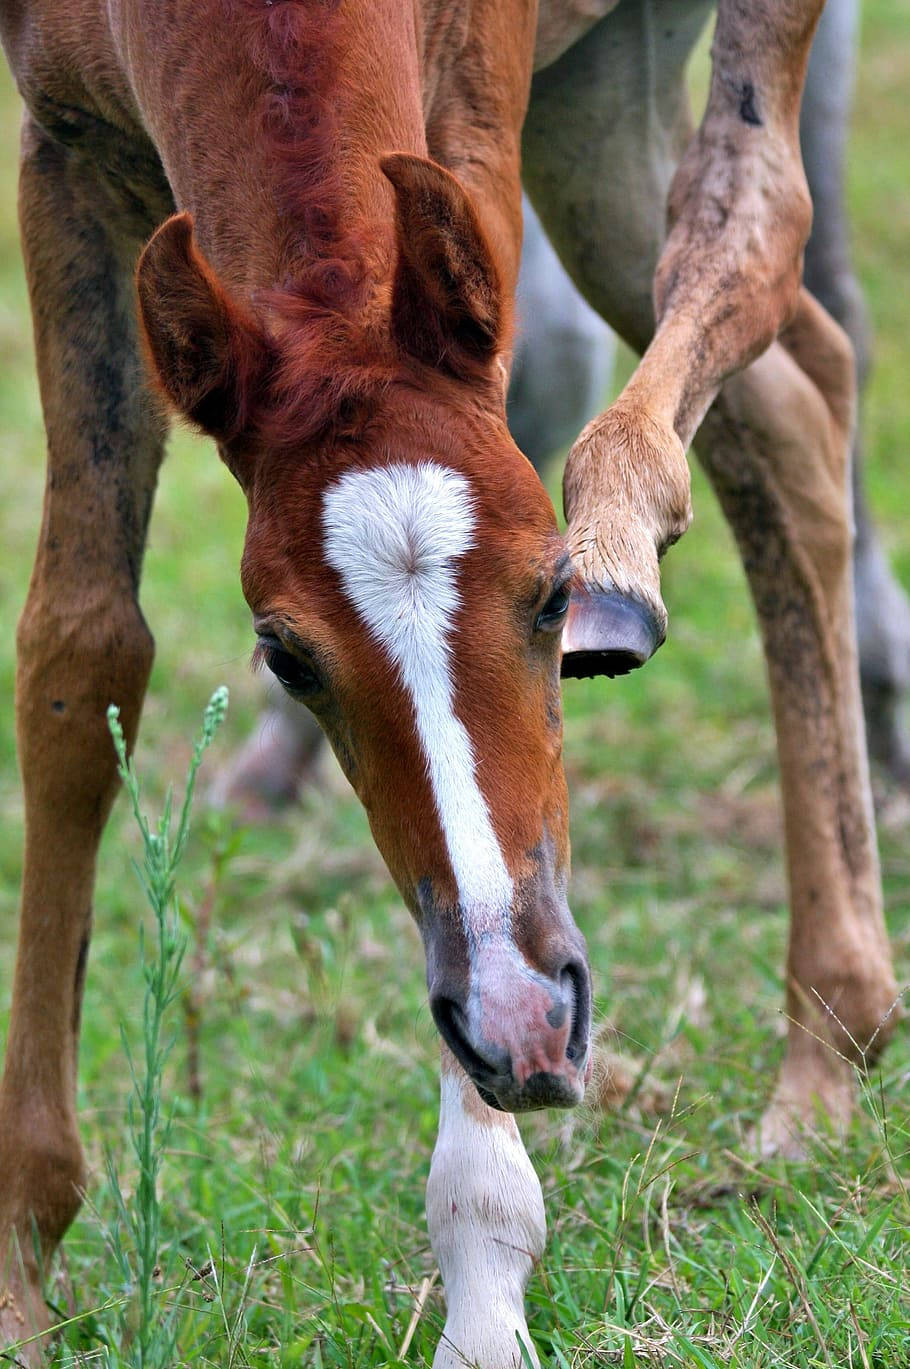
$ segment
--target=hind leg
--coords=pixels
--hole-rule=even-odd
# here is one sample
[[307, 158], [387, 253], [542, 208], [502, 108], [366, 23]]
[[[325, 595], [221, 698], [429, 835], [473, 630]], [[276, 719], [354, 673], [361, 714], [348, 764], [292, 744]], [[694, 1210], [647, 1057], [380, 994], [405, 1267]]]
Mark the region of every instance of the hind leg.
[[[0, 1346], [35, 1335], [49, 1324], [40, 1289], [49, 1258], [78, 1210], [85, 1174], [74, 1107], [81, 1000], [89, 943], [96, 848], [117, 787], [113, 752], [104, 714], [111, 701], [119, 704], [129, 742], [134, 740], [154, 647], [136, 600], [145, 534], [164, 437], [163, 422], [145, 391], [134, 320], [132, 264], [139, 240], [120, 241], [124, 208], [85, 160], [27, 124], [23, 136], [20, 212], [49, 454], [44, 510], [34, 571], [18, 631], [17, 730], [25, 797], [26, 833], [20, 929], [4, 1070], [0, 1090]], [[35, 1344], [19, 1356], [38, 1358]]]
[[[859, 386], [861, 393], [869, 373], [869, 333], [864, 300], [852, 263], [844, 191], [844, 172], [847, 126], [851, 107], [858, 0], [828, 0], [812, 47], [800, 123], [803, 156], [814, 207], [813, 229], [806, 249], [805, 284], [847, 332], [856, 355]], [[864, 489], [861, 427], [858, 423], [853, 446], [853, 475], [855, 523], [854, 578], [863, 701], [870, 755], [887, 767], [895, 778], [910, 784], [910, 740], [905, 721], [910, 682], [910, 603], [891, 570], [868, 509]]]
[[788, 1046], [777, 1088], [760, 1138], [766, 1151], [799, 1149], [799, 1131], [812, 1124], [819, 1106], [838, 1123], [848, 1117], [853, 1101], [853, 1066], [873, 1061], [894, 1026], [896, 989], [882, 914], [880, 882], [859, 691], [852, 588], [849, 450], [853, 412], [853, 357], [843, 332], [805, 291], [794, 322], [760, 360], [728, 382], [698, 433], [696, 448], [737, 538], [762, 629], [776, 726], [783, 796], [791, 917], [787, 972]]
[[[569, 543], [586, 593], [574, 596], [564, 637], [564, 673], [613, 673], [645, 660], [665, 636], [666, 613], [660, 594], [658, 559], [689, 523], [690, 501], [685, 449], [725, 378], [762, 353], [795, 308], [803, 247], [812, 214], [798, 149], [798, 108], [805, 63], [820, 2], [758, 8], [719, 0], [709, 101], [698, 134], [690, 140], [683, 65], [707, 13], [699, 1], [624, 0], [553, 66], [535, 77], [524, 139], [526, 182], [545, 225], [588, 299], [645, 354], [617, 402], [583, 431], [569, 455], [564, 484]], [[617, 623], [630, 627], [625, 642]]]
[[[791, 1128], [812, 1117], [813, 1094], [839, 1118], [851, 1108], [852, 1070], [831, 1048], [835, 1044], [850, 1061], [882, 1046], [895, 987], [884, 930], [858, 691], [850, 580], [850, 518], [846, 471], [852, 400], [851, 358], [842, 333], [807, 296], [801, 296], [799, 320], [762, 358], [729, 384], [698, 435], [699, 450], [741, 544], [765, 637], [779, 739], [793, 920], [788, 966], [788, 1007], [792, 1020], [786, 1063], [764, 1135], [768, 1146], [789, 1144]], [[554, 68], [536, 77], [526, 134], [526, 175], [542, 216], [569, 269], [607, 321], [641, 352], [655, 328], [650, 285], [663, 240], [664, 207], [676, 154], [688, 135], [683, 68], [691, 36], [675, 23], [653, 23], [660, 8], [623, 4]], [[697, 27], [702, 15], [674, 7]]]

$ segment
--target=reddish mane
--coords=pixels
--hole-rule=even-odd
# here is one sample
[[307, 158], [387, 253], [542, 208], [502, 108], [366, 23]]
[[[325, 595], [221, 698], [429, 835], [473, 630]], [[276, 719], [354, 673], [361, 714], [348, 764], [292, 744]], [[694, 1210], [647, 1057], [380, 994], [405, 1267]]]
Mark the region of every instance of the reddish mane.
[[292, 249], [294, 280], [289, 289], [334, 311], [350, 313], [364, 302], [368, 286], [367, 274], [368, 246], [344, 223], [344, 197], [337, 157], [339, 136], [336, 87], [341, 72], [339, 0], [225, 0], [235, 32], [239, 24], [249, 58], [268, 83], [261, 101], [261, 133], [272, 163], [278, 170], [276, 181]]
[[249, 58], [269, 83], [261, 104], [261, 133], [277, 175], [279, 200], [291, 241], [292, 278], [280, 281], [256, 300], [279, 328], [268, 383], [261, 394], [248, 396], [253, 425], [269, 447], [285, 450], [311, 443], [330, 427], [341, 433], [357, 426], [364, 404], [401, 372], [400, 361], [386, 336], [368, 327], [365, 316], [376, 273], [371, 268], [379, 243], [371, 243], [364, 227], [350, 223], [338, 162], [339, 128], [334, 93], [342, 71], [339, 0], [223, 0], [235, 25], [239, 16]]

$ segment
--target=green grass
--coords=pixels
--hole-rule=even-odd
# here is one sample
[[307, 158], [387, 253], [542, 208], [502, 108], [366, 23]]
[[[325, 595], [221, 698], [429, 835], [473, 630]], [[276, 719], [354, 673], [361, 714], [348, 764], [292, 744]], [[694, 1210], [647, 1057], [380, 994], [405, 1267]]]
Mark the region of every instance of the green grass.
[[[529, 1288], [530, 1326], [543, 1357], [554, 1365], [899, 1366], [910, 1363], [907, 1031], [900, 1031], [847, 1137], [822, 1139], [808, 1164], [757, 1164], [746, 1141], [780, 1063], [786, 907], [772, 736], [756, 630], [731, 542], [703, 482], [695, 476], [696, 525], [664, 563], [673, 636], [650, 669], [626, 680], [567, 685], [566, 757], [573, 799], [573, 909], [590, 945], [599, 1013], [643, 1077], [635, 1096], [616, 1114], [539, 1115], [521, 1124], [546, 1194], [550, 1238], [544, 1263]], [[419, 938], [370, 843], [363, 813], [328, 764], [321, 784], [269, 830], [232, 833], [200, 808], [180, 878], [187, 945], [184, 994], [170, 1009], [176, 1040], [164, 1077], [173, 1123], [161, 1178], [163, 1308], [174, 1311], [179, 1364], [217, 1365], [396, 1366], [422, 1281], [434, 1273], [423, 1218], [423, 1191], [436, 1127], [437, 1065]], [[151, 537], [142, 602], [159, 646], [137, 757], [151, 811], [186, 767], [201, 705], [221, 681], [231, 686], [231, 717], [206, 764], [211, 770], [251, 726], [260, 693], [246, 666], [252, 638], [237, 574], [243, 532], [243, 499], [209, 446], [180, 435], [166, 464]], [[144, 901], [130, 864], [142, 854], [127, 803], [119, 803], [103, 846], [81, 1055], [80, 1113], [91, 1174], [89, 1202], [70, 1233], [52, 1294], [63, 1315], [79, 1312], [54, 1352], [57, 1365], [109, 1363], [117, 1319], [139, 1316], [110, 1245], [119, 1208], [104, 1162], [109, 1149], [127, 1201], [139, 1181], [127, 1114], [132, 1084], [119, 1033], [122, 1022], [135, 1051], [141, 1043], [144, 982], [137, 951]], [[877, 366], [867, 408], [871, 498], [904, 584], [910, 584], [910, 388], [906, 385], [910, 158], [905, 115], [910, 63], [910, 24], [900, 8], [879, 0], [866, 6], [850, 190], [857, 256], [877, 334]], [[23, 602], [40, 513], [43, 447], [12, 205], [16, 103], [4, 86], [0, 213], [0, 517], [2, 524], [0, 679], [0, 959], [5, 1009], [15, 937], [21, 815], [12, 728], [12, 626]], [[906, 801], [879, 782], [885, 894], [901, 984], [910, 980], [910, 818]], [[444, 1316], [437, 1286], [425, 1300], [407, 1362], [428, 1365]], [[199, 1088], [191, 1088], [189, 1049], [198, 1051]]]

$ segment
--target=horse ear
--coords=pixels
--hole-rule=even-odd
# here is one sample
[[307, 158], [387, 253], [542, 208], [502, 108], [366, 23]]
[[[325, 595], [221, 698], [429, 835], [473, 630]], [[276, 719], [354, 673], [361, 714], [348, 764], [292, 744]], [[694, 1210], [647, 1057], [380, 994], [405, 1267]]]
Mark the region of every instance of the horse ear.
[[136, 276], [141, 320], [157, 381], [177, 410], [215, 438], [223, 441], [239, 435], [246, 428], [256, 390], [264, 377], [270, 360], [270, 343], [258, 323], [232, 302], [195, 244], [191, 215], [183, 213], [172, 216], [157, 231], [141, 254]]
[[457, 179], [439, 165], [414, 155], [398, 153], [383, 157], [380, 167], [395, 189], [398, 257], [391, 309], [392, 334], [400, 347], [427, 364], [443, 367], [463, 378], [487, 372], [501, 349], [505, 327], [504, 295], [499, 272], [471, 201]]

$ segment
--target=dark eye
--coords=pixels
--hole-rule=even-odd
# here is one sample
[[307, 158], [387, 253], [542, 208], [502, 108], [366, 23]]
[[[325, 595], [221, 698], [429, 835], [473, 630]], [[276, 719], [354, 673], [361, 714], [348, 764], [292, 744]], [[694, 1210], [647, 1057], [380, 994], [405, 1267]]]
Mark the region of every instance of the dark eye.
[[536, 630], [554, 632], [561, 630], [570, 603], [570, 588], [567, 584], [559, 587], [553, 592], [537, 617], [535, 625]]
[[262, 661], [286, 690], [293, 696], [304, 698], [316, 692], [320, 686], [320, 681], [313, 667], [307, 662], [287, 651], [276, 638], [269, 636], [260, 636], [258, 640], [257, 653]]

